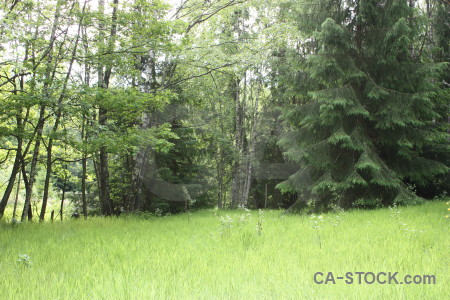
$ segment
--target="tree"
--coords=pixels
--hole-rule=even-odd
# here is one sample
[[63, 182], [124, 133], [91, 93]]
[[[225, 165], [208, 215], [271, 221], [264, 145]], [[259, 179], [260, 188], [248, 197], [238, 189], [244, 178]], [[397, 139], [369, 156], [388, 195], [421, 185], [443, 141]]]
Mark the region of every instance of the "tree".
[[[3, 86], [13, 86], [9, 103], [15, 116], [16, 126], [14, 135], [17, 140], [16, 157], [8, 185], [3, 196], [0, 206], [0, 216], [2, 216], [18, 171], [22, 171], [26, 193], [22, 220], [26, 218], [31, 219], [32, 215], [30, 207], [33, 188], [38, 167], [38, 161], [45, 123], [48, 118], [47, 109], [48, 105], [52, 103], [53, 97], [53, 92], [56, 88], [58, 81], [56, 77], [58, 67], [61, 62], [64, 50], [61, 43], [56, 40], [57, 33], [63, 40], [67, 35], [67, 31], [60, 34], [61, 13], [64, 8], [67, 12], [73, 9], [73, 5], [63, 6], [62, 1], [57, 1], [52, 9], [38, 3], [31, 2], [14, 4], [7, 19], [3, 19], [4, 41], [9, 47], [7, 55], [12, 55], [12, 59], [5, 62], [6, 67]], [[17, 26], [13, 23], [20, 17], [24, 21], [22, 26]], [[7, 29], [11, 30], [13, 25], [17, 35], [11, 35]], [[31, 161], [26, 155], [33, 146]], [[29, 166], [28, 175], [26, 168], [29, 161]], [[37, 111], [33, 110], [35, 106], [39, 107]], [[27, 128], [32, 123], [31, 131]], [[43, 25], [47, 19], [49, 24]], [[18, 14], [14, 15], [17, 9]]]
[[[314, 81], [314, 89], [309, 89], [302, 103], [285, 114], [285, 118], [295, 128], [291, 135], [279, 141], [287, 150], [286, 155], [301, 165], [301, 169], [278, 187], [287, 190], [296, 190], [314, 200], [315, 210], [329, 209], [334, 204], [348, 209], [353, 206], [368, 207], [383, 205], [414, 203], [420, 201], [405, 183], [412, 182], [424, 184], [436, 175], [448, 172], [448, 167], [441, 163], [425, 157], [423, 151], [428, 145], [445, 142], [445, 133], [430, 126], [436, 115], [433, 95], [438, 89], [435, 79], [441, 65], [421, 62], [414, 55], [414, 43], [419, 33], [415, 26], [416, 22], [410, 1], [361, 1], [347, 1], [339, 11], [351, 10], [346, 18], [326, 19], [314, 37], [317, 42], [317, 50], [308, 57], [306, 71]], [[300, 201], [293, 208], [302, 206]]]

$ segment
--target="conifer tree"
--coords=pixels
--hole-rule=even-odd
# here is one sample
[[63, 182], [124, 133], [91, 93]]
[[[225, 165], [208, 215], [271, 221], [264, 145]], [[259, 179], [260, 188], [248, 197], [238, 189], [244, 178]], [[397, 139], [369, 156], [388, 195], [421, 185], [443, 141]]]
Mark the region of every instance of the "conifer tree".
[[437, 116], [433, 97], [438, 89], [436, 77], [442, 65], [422, 62], [416, 56], [415, 42], [420, 32], [419, 19], [414, 16], [413, 1], [393, 1], [356, 0], [343, 2], [341, 9], [352, 12], [340, 20], [327, 18], [313, 38], [317, 43], [317, 51], [307, 59], [307, 71], [314, 82], [308, 91], [308, 100], [285, 113], [285, 119], [294, 127], [294, 131], [279, 143], [286, 148], [285, 156], [303, 166], [300, 170], [279, 186], [283, 190], [294, 189], [315, 200], [315, 210], [327, 209], [332, 205], [348, 208], [353, 206], [372, 207], [385, 205], [413, 203], [421, 201], [405, 183], [410, 182], [425, 184], [436, 175], [448, 172], [448, 167], [423, 155], [423, 150], [431, 145], [446, 143], [446, 133], [430, 125]]

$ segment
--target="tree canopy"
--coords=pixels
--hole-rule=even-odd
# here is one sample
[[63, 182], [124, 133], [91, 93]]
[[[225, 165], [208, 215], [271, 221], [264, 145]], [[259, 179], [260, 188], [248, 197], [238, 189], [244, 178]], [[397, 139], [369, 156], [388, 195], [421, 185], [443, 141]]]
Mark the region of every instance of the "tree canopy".
[[450, 159], [449, 138], [449, 6], [446, 1], [304, 0], [257, 1], [225, 0], [212, 1], [190, 0], [164, 2], [157, 0], [74, 0], [66, 1], [8, 0], [0, 4], [0, 162], [3, 185], [0, 203], [0, 216], [4, 215], [9, 202], [14, 208], [13, 218], [20, 212], [22, 220], [38, 215], [44, 221], [49, 209], [63, 211], [66, 196], [81, 213], [110, 215], [122, 212], [156, 211], [176, 212], [193, 208], [212, 207], [280, 208], [326, 210], [334, 208], [372, 207], [417, 203], [448, 192]]

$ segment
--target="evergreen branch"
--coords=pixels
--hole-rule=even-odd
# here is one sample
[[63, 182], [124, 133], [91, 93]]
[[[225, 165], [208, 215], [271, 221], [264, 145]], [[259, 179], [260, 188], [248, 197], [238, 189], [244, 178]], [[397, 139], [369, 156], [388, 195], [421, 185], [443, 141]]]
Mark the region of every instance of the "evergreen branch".
[[368, 72], [365, 74], [372, 84], [373, 83], [376, 87], [389, 92], [396, 93], [402, 95], [411, 96], [417, 93], [407, 93], [391, 89], [383, 87], [376, 83], [373, 78], [372, 78]]

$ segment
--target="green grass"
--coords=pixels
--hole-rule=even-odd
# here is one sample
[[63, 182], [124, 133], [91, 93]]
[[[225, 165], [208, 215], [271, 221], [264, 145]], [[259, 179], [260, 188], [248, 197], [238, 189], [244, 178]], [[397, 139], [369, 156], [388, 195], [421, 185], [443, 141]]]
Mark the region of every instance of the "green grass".
[[[11, 225], [0, 222], [0, 299], [310, 299], [450, 299], [450, 235], [450, 219], [446, 219], [447, 206], [441, 200], [414, 207], [401, 207], [398, 215], [387, 209], [371, 211], [353, 211], [343, 214], [325, 214], [320, 228], [314, 230], [309, 216], [283, 216], [280, 211], [265, 211], [262, 218], [257, 211], [200, 211], [190, 216], [186, 214], [168, 217], [151, 217], [97, 218], [40, 224], [34, 223]], [[399, 272], [398, 280], [405, 275], [427, 274], [436, 276], [436, 285], [348, 284], [338, 279], [336, 284], [315, 284], [313, 278], [314, 272], [333, 272], [335, 276], [344, 276], [346, 272]], [[28, 254], [33, 265], [28, 266], [18, 260], [20, 254]], [[231, 228], [220, 223], [219, 218], [228, 216], [233, 220]], [[239, 218], [250, 213], [242, 223]], [[257, 229], [258, 219], [262, 226]]]

